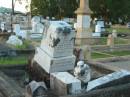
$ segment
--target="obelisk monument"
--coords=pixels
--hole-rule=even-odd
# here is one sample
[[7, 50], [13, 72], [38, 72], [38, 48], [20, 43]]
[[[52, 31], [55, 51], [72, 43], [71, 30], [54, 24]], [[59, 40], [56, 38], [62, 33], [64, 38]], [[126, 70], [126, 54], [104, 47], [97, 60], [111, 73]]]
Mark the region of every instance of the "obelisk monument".
[[77, 11], [74, 12], [77, 14], [77, 30], [76, 28], [77, 32], [76, 38], [78, 39], [78, 45], [80, 42], [81, 44], [83, 39], [91, 38], [92, 36], [92, 32], [90, 28], [91, 21], [91, 17], [90, 16], [92, 12], [91, 11], [89, 7], [89, 0], [80, 0], [80, 6], [77, 10]]

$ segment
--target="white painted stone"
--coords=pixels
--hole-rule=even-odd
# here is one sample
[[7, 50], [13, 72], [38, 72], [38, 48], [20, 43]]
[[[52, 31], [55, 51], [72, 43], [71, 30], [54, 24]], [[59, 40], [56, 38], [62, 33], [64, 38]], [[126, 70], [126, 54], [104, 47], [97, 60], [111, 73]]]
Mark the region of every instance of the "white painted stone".
[[20, 31], [20, 24], [14, 24], [14, 31], [16, 35], [18, 35]]
[[23, 45], [23, 44], [22, 40], [18, 39], [18, 37], [14, 35], [11, 35], [7, 41], [6, 43], [16, 46], [18, 46], [19, 44], [19, 46]]
[[95, 32], [99, 32], [100, 33], [104, 31], [105, 31], [105, 27], [104, 29], [105, 25], [105, 24], [103, 20], [97, 20], [97, 22], [95, 28]]
[[5, 29], [5, 22], [1, 22], [1, 28], [3, 32]]
[[91, 76], [91, 72], [90, 68], [86, 63], [85, 65], [84, 61], [79, 61], [77, 64], [77, 65], [74, 70], [74, 73], [75, 77], [82, 81], [82, 82], [87, 83], [89, 80], [90, 82]]
[[49, 24], [48, 29], [46, 29], [46, 34], [42, 40], [41, 44], [39, 48], [38, 47], [36, 52], [37, 52], [34, 57], [34, 60], [44, 69], [49, 73], [63, 71], [72, 70], [74, 68], [75, 60], [75, 56], [73, 54], [74, 37], [75, 33], [72, 29], [70, 25], [65, 22], [61, 21], [51, 21]]
[[[46, 38], [43, 39], [41, 43], [41, 46], [39, 46], [49, 54], [47, 55], [50, 55], [52, 57], [58, 57], [69, 56], [73, 55], [74, 42], [75, 32], [73, 31], [69, 32], [71, 33], [66, 33], [66, 36], [65, 33], [59, 32], [57, 30], [58, 28], [62, 28], [67, 27], [71, 29], [71, 26], [64, 22], [58, 21], [59, 22], [52, 21], [50, 27], [48, 29]], [[58, 42], [56, 46], [55, 45], [54, 40], [56, 40]]]
[[[59, 93], [60, 93], [60, 89], [61, 91], [64, 87], [64, 90], [62, 90], [67, 92], [67, 90], [69, 94], [76, 94], [81, 92], [81, 81], [77, 79], [69, 73], [67, 72], [57, 72], [55, 73], [51, 73], [51, 78], [52, 76], [51, 81], [53, 83], [54, 83], [53, 85], [52, 83], [51, 85], [51, 89], [55, 89], [56, 92]], [[55, 84], [56, 83], [59, 83], [57, 85], [58, 87], [57, 91], [56, 89], [57, 87], [55, 87]], [[66, 95], [65, 93], [64, 95]]]
[[96, 25], [95, 30], [95, 32], [101, 33], [102, 32], [101, 27], [101, 25]]
[[130, 77], [130, 72], [125, 70], [120, 70], [122, 71], [118, 71], [107, 75], [99, 78], [92, 81], [88, 82], [87, 91], [89, 91], [99, 86], [106, 84], [110, 82], [124, 77], [129, 75]]
[[37, 48], [36, 53], [34, 57], [34, 60], [43, 68], [44, 68], [45, 71], [49, 73], [58, 72], [64, 71], [71, 70], [74, 68], [75, 60], [75, 56], [73, 55], [65, 57], [59, 57], [55, 58], [48, 55], [45, 51], [40, 48]]
[[101, 33], [97, 32], [96, 32], [91, 35], [94, 37], [101, 37]]
[[32, 19], [32, 33], [43, 33], [44, 27], [45, 26], [41, 23], [45, 21], [44, 20], [43, 18], [38, 16], [34, 16]]

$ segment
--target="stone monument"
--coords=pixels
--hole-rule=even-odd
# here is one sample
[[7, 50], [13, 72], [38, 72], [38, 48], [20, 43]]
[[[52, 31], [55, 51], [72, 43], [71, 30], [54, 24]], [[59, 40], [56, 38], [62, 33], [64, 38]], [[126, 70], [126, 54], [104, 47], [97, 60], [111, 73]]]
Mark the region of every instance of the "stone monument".
[[65, 22], [61, 21], [50, 21], [47, 30], [45, 30], [46, 36], [45, 34], [43, 39], [42, 39], [40, 47], [39, 46], [36, 50], [36, 53], [34, 57], [34, 61], [35, 61], [48, 73], [58, 72], [70, 70], [74, 69], [75, 60], [75, 56], [73, 54], [73, 49], [75, 33], [72, 29], [70, 25]]
[[92, 32], [91, 34], [92, 30], [90, 28], [91, 16], [90, 18], [91, 10], [89, 8], [89, 0], [80, 0], [80, 6], [75, 13], [77, 14], [77, 33], [76, 38], [81, 40], [80, 42], [78, 39], [78, 44], [81, 43], [82, 43], [82, 39], [85, 38], [91, 38], [92, 36]]

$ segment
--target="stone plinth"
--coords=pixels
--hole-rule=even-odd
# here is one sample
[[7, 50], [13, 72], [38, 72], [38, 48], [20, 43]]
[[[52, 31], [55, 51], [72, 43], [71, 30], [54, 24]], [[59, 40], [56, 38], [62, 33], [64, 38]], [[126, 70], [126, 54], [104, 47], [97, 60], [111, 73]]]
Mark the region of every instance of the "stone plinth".
[[56, 72], [58, 73], [53, 73], [51, 74], [50, 83], [51, 89], [55, 91], [56, 95], [61, 96], [69, 95], [76, 94], [80, 93], [81, 89], [81, 81], [77, 79], [73, 76], [67, 72]]

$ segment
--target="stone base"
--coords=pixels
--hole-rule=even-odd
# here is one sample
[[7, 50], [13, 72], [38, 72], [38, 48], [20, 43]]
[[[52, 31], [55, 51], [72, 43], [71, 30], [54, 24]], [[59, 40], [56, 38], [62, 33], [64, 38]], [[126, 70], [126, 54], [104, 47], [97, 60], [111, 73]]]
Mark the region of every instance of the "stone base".
[[36, 52], [37, 51], [34, 57], [34, 59], [47, 73], [60, 72], [69, 70], [73, 70], [74, 69], [75, 61], [75, 56], [74, 55], [66, 57], [53, 58], [51, 57], [44, 51], [40, 48], [37, 48]]
[[51, 90], [55, 91], [55, 94], [58, 96], [63, 96], [76, 94], [80, 93], [81, 89], [81, 81], [78, 79], [77, 79], [73, 76], [67, 72], [58, 72], [56, 73], [51, 73], [50, 82], [50, 86]]

